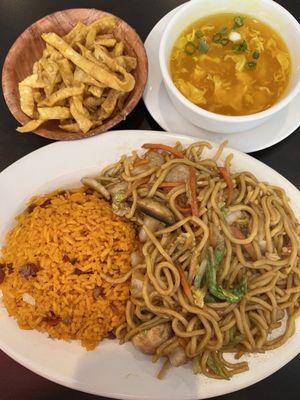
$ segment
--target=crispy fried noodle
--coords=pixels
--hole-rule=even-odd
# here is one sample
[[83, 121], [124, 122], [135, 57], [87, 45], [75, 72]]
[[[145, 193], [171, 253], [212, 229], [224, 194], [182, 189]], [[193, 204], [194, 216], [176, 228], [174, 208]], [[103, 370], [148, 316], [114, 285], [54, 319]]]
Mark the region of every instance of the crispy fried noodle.
[[[124, 275], [122, 280], [131, 279], [131, 294], [126, 307], [126, 322], [118, 328], [116, 334], [122, 343], [131, 340], [136, 347], [145, 353], [152, 354], [153, 361], [165, 356], [165, 361], [159, 377], [164, 374], [169, 364], [176, 366], [192, 361], [194, 372], [204, 374], [213, 378], [226, 379], [249, 368], [247, 362], [230, 362], [224, 357], [224, 353], [234, 353], [237, 360], [245, 353], [264, 352], [282, 346], [295, 331], [295, 320], [300, 310], [299, 224], [289, 204], [287, 196], [281, 188], [259, 181], [249, 171], [230, 172], [232, 155], [222, 156], [224, 144], [209, 158], [204, 155], [212, 152], [210, 142], [197, 142], [184, 149], [179, 142], [174, 147], [158, 144], [145, 144], [146, 153], [140, 156], [134, 151], [131, 156], [124, 156], [116, 163], [107, 167], [95, 178], [84, 178], [83, 183], [99, 192], [111, 202], [114, 212], [127, 218], [140, 226], [140, 249], [132, 254], [132, 266], [131, 277]], [[114, 280], [108, 276], [102, 276], [110, 283]], [[280, 326], [282, 332], [275, 331]]]

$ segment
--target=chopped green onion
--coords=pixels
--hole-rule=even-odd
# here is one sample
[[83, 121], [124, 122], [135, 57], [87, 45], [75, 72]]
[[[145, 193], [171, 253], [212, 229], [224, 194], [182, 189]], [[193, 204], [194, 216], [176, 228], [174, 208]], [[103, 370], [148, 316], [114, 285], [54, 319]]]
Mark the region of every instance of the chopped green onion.
[[232, 51], [233, 50], [237, 53], [241, 53], [246, 51], [248, 48], [246, 41], [244, 40], [243, 42], [234, 44], [232, 47]]
[[245, 64], [245, 68], [249, 70], [251, 70], [255, 69], [257, 64], [256, 61], [247, 61]]
[[196, 49], [196, 47], [194, 43], [189, 41], [190, 42], [187, 42], [184, 49], [186, 54], [189, 55], [193, 55], [195, 53]]
[[221, 39], [219, 43], [223, 46], [227, 45], [229, 43], [229, 39], [228, 38], [225, 38]]
[[234, 23], [239, 26], [243, 26], [243, 21], [242, 17], [239, 16], [234, 19]]
[[[207, 258], [207, 262], [205, 271], [206, 275], [206, 284], [210, 295], [220, 300], [226, 301], [230, 303], [238, 303], [244, 296], [247, 292], [247, 283], [246, 276], [241, 284], [237, 287], [233, 289], [227, 289], [222, 287], [217, 281], [217, 270], [226, 252], [226, 251], [222, 244], [221, 246], [215, 248], [213, 254], [208, 253]], [[212, 300], [209, 298], [205, 298], [204, 302]]]
[[243, 18], [240, 16], [238, 16], [234, 18], [234, 22], [233, 29], [239, 28], [239, 27], [243, 26]]
[[205, 53], [207, 53], [209, 49], [210, 46], [209, 45], [206, 41], [202, 40], [199, 43], [199, 48], [200, 52]]
[[257, 59], [256, 60], [260, 57], [260, 53], [258, 51], [254, 51], [252, 54], [253, 59]]
[[228, 28], [225, 26], [224, 26], [220, 28], [219, 33], [222, 35], [224, 35], [226, 32], [227, 34]]
[[203, 36], [203, 32], [201, 30], [197, 30], [195, 33], [195, 36], [199, 39]]
[[229, 212], [228, 208], [224, 207], [226, 206], [224, 205], [220, 207], [220, 211], [221, 211], [224, 217], [227, 217], [229, 213]]
[[220, 33], [216, 33], [215, 35], [214, 33], [213, 39], [212, 37], [213, 42], [218, 43], [220, 43], [221, 38], [222, 40], [222, 35]]
[[214, 353], [210, 353], [208, 358], [207, 361], [207, 365], [211, 371], [222, 378], [227, 379], [225, 380], [230, 380], [230, 377], [227, 375], [225, 366], [223, 370], [221, 363], [214, 357]]

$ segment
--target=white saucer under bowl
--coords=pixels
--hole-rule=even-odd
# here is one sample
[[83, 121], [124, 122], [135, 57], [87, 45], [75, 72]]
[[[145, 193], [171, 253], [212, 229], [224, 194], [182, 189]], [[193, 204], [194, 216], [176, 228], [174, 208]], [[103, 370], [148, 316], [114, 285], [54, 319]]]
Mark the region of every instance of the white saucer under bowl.
[[300, 124], [300, 94], [283, 110], [270, 120], [255, 128], [240, 133], [228, 134], [213, 133], [197, 127], [182, 117], [177, 111], [173, 105], [166, 91], [159, 65], [158, 52], [159, 54], [159, 45], [163, 31], [171, 18], [181, 6], [179, 6], [167, 14], [157, 23], [148, 36], [145, 42], [145, 47], [147, 52], [149, 63], [148, 81], [144, 92], [143, 99], [148, 110], [154, 119], [164, 130], [192, 136], [217, 142], [228, 140], [229, 146], [238, 150], [249, 153], [267, 148], [283, 140], [295, 131]]

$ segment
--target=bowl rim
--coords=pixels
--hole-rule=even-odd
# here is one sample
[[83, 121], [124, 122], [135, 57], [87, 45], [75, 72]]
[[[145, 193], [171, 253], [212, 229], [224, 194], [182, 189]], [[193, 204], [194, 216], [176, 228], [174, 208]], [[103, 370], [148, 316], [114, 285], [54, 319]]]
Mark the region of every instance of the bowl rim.
[[[38, 25], [43, 21], [48, 19], [54, 16], [66, 13], [83, 12], [91, 12], [100, 13], [104, 16], [112, 16], [120, 23], [134, 34], [135, 38], [133, 49], [138, 45], [141, 52], [139, 56], [135, 51], [138, 62], [142, 60], [144, 69], [141, 82], [136, 91], [136, 85], [133, 90], [128, 94], [128, 98], [123, 109], [108, 119], [101, 125], [90, 130], [85, 134], [82, 132], [69, 132], [56, 129], [50, 129], [42, 126], [28, 133], [35, 134], [53, 140], [65, 141], [72, 140], [83, 139], [97, 135], [106, 132], [120, 123], [133, 111], [138, 104], [142, 96], [148, 77], [148, 60], [147, 53], [142, 40], [136, 30], [126, 21], [118, 16], [107, 11], [90, 7], [77, 7], [73, 8], [68, 8], [56, 11], [41, 17], [25, 28], [16, 38], [9, 49], [5, 57], [2, 68], [1, 81], [3, 96], [7, 107], [14, 118], [22, 125], [32, 120], [21, 111], [18, 95], [12, 96], [15, 86], [13, 82], [13, 71], [9, 72], [9, 65], [14, 58], [14, 53], [20, 42], [32, 28]], [[130, 98], [131, 93], [137, 94], [134, 97]], [[63, 133], [67, 137], [60, 137]]]
[[[184, 106], [194, 113], [198, 114], [198, 116], [205, 117], [212, 120], [220, 122], [232, 123], [234, 124], [252, 122], [266, 119], [286, 107], [300, 92], [300, 80], [291, 88], [290, 93], [286, 94], [268, 109], [252, 114], [246, 115], [230, 116], [209, 111], [193, 103], [184, 96], [175, 85], [170, 75], [168, 65], [169, 61], [166, 52], [166, 45], [169, 33], [172, 28], [178, 21], [186, 10], [192, 7], [197, 3], [201, 5], [202, 0], [191, 0], [178, 9], [174, 16], [170, 20], [162, 36], [159, 48], [159, 60], [160, 68], [167, 91], [171, 91], [173, 96], [177, 98], [183, 106]], [[272, 0], [259, 0], [259, 2], [267, 4], [269, 6], [274, 8], [286, 17], [293, 26], [294, 30], [297, 31], [300, 39], [300, 25], [294, 16], [280, 4]]]

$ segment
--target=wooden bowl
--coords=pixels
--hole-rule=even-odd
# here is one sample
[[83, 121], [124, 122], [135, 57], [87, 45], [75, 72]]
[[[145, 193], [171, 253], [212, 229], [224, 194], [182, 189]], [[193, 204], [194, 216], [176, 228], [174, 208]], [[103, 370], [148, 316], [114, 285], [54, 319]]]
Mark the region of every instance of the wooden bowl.
[[[70, 9], [53, 13], [39, 20], [26, 29], [18, 38], [9, 51], [5, 60], [2, 73], [2, 85], [4, 97], [8, 107], [13, 115], [19, 123], [23, 125], [30, 120], [21, 110], [18, 87], [18, 83], [32, 73], [32, 69], [34, 62], [41, 58], [46, 43], [41, 39], [41, 34], [45, 32], [54, 32], [61, 36], [67, 33], [80, 21], [88, 25], [94, 21], [103, 17], [113, 15], [106, 12], [94, 9], [83, 9]], [[146, 83], [148, 72], [148, 64], [146, 52], [142, 42], [135, 30], [124, 21], [115, 16], [117, 22], [114, 34], [116, 38], [123, 41], [128, 55], [134, 56], [138, 59], [137, 67], [133, 73], [135, 77], [136, 81], [135, 87], [128, 97], [123, 109], [115, 115], [105, 121], [102, 125], [91, 130], [85, 134], [81, 132], [66, 132], [59, 128], [57, 121], [50, 121], [46, 122], [39, 128], [33, 132], [39, 135], [50, 139], [61, 140], [67, 140], [84, 138], [92, 136], [108, 130], [126, 118], [127, 115], [134, 109], [141, 97]]]

